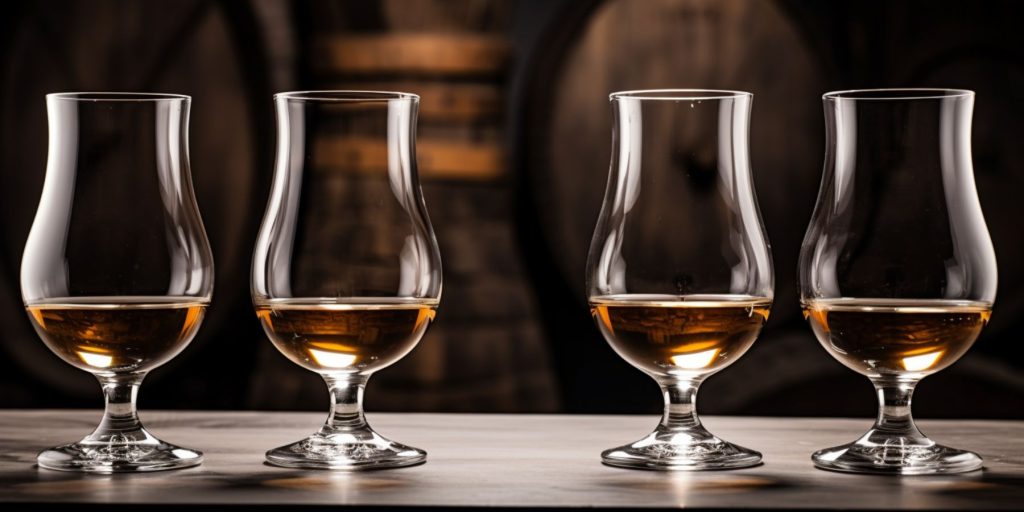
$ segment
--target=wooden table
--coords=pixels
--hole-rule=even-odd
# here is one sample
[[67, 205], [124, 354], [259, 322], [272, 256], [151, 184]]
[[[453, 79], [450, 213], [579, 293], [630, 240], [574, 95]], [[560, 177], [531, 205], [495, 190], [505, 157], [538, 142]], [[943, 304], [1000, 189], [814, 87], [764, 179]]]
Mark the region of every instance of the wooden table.
[[383, 434], [429, 451], [428, 463], [416, 467], [360, 473], [284, 469], [263, 464], [264, 450], [301, 438], [318, 428], [325, 415], [316, 413], [205, 412], [143, 412], [148, 428], [167, 440], [205, 451], [205, 462], [197, 468], [135, 475], [84, 475], [36, 469], [34, 454], [46, 447], [82, 437], [98, 422], [97, 411], [0, 411], [0, 502], [36, 502], [97, 505], [122, 504], [288, 505], [425, 506], [491, 507], [792, 508], [882, 509], [1024, 509], [1024, 421], [921, 421], [922, 430], [941, 442], [979, 452], [986, 460], [984, 471], [939, 477], [889, 477], [839, 474], [814, 469], [808, 457], [813, 450], [850, 441], [867, 428], [871, 420], [707, 417], [704, 423], [726, 439], [762, 451], [766, 462], [760, 467], [726, 472], [664, 473], [610, 468], [599, 463], [600, 450], [641, 437], [653, 427], [657, 418], [645, 416], [472, 415], [454, 414], [370, 414], [371, 423]]

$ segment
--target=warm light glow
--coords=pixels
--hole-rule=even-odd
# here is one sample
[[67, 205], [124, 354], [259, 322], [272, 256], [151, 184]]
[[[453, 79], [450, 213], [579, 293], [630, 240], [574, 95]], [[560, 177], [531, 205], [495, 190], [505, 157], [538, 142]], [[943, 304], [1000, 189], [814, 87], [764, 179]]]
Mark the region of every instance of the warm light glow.
[[321, 366], [331, 368], [346, 368], [351, 366], [356, 361], [357, 356], [353, 354], [340, 353], [314, 349], [309, 349], [310, 356]]
[[87, 364], [93, 367], [104, 368], [110, 367], [113, 362], [113, 356], [82, 351], [76, 352], [82, 360]]
[[672, 356], [671, 359], [674, 365], [680, 368], [689, 369], [701, 369], [705, 368], [711, 364], [720, 352], [720, 349], [714, 349], [706, 350], [687, 354], [683, 354]]
[[907, 371], [921, 371], [926, 370], [935, 365], [935, 364], [945, 351], [939, 349], [938, 351], [902, 358], [902, 364]]

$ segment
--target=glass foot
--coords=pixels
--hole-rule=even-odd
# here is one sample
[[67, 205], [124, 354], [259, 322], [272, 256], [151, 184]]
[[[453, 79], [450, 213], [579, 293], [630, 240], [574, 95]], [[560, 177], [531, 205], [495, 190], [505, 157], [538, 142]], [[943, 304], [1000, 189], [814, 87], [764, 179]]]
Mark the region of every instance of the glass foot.
[[602, 453], [602, 462], [610, 466], [639, 469], [681, 471], [714, 470], [734, 469], [761, 465], [762, 457], [760, 453], [722, 440], [702, 429], [683, 432], [666, 432], [659, 429], [643, 439], [632, 444], [607, 450]]
[[818, 451], [812, 455], [813, 462], [818, 468], [835, 471], [857, 473], [871, 473], [909, 475], [920, 475], [967, 472], [980, 469], [983, 464], [981, 457], [974, 453], [938, 445], [926, 438], [906, 437], [884, 437], [870, 434], [851, 444]]
[[426, 452], [422, 450], [397, 443], [389, 440], [372, 431], [360, 431], [352, 433], [339, 433], [326, 435], [321, 432], [295, 443], [270, 450], [266, 454], [267, 461], [273, 465], [294, 468], [353, 470], [385, 469], [416, 465], [426, 462]]
[[105, 473], [138, 472], [157, 471], [184, 468], [198, 465], [204, 460], [201, 452], [172, 445], [145, 434], [142, 440], [134, 440], [133, 436], [119, 435], [110, 436], [102, 440], [91, 440], [87, 438], [81, 442], [55, 447], [42, 452], [36, 457], [39, 467], [54, 470]]

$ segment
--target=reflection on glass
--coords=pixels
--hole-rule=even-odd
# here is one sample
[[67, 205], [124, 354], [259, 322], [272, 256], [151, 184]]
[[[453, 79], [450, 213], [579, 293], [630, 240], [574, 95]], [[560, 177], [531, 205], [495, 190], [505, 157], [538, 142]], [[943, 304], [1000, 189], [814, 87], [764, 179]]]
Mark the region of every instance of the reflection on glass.
[[676, 355], [671, 357], [672, 364], [683, 369], [693, 370], [702, 369], [709, 367], [722, 350], [718, 348], [705, 350], [693, 353]]
[[935, 367], [940, 358], [945, 353], [945, 349], [914, 356], [908, 356], [903, 358], [902, 363], [904, 369], [910, 372], [921, 372]]

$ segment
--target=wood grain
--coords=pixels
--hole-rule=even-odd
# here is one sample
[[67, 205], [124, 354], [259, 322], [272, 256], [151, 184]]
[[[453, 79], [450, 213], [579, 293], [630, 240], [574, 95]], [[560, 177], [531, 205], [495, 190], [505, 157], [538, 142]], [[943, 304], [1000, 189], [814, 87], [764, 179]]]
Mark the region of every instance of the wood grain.
[[143, 415], [151, 431], [167, 440], [205, 451], [205, 463], [197, 468], [143, 475], [91, 476], [40, 470], [33, 465], [36, 451], [83, 436], [99, 420], [99, 411], [0, 411], [0, 502], [212, 504], [511, 507], [755, 508], [760, 509], [819, 508], [929, 510], [952, 509], [1014, 509], [1024, 501], [1024, 422], [994, 421], [921, 421], [922, 428], [932, 437], [950, 445], [978, 451], [986, 460], [986, 470], [962, 475], [901, 478], [839, 474], [814, 469], [808, 457], [813, 450], [850, 441], [869, 426], [869, 419], [706, 418], [708, 427], [728, 440], [763, 451], [766, 464], [740, 471], [671, 474], [610, 468], [599, 463], [600, 450], [638, 438], [654, 427], [654, 416], [589, 416], [434, 414], [370, 414], [370, 419], [381, 434], [428, 450], [428, 463], [417, 467], [356, 474], [285, 469], [262, 464], [264, 450], [304, 437], [318, 427], [325, 414], [241, 412], [150, 412]]
[[314, 63], [319, 71], [349, 74], [380, 74], [397, 73], [407, 75], [447, 76], [489, 76], [500, 75], [504, 70], [510, 54], [510, 47], [507, 40], [500, 36], [478, 34], [408, 33], [391, 33], [387, 34], [345, 35], [326, 37], [317, 43]]
[[[504, 171], [505, 155], [503, 147], [496, 143], [477, 143], [421, 138], [415, 143], [420, 177], [427, 179], [491, 180], [500, 177]], [[388, 151], [385, 141], [370, 137], [344, 136], [318, 138], [314, 152], [314, 165], [319, 168], [356, 173], [387, 173]]]
[[505, 98], [500, 87], [493, 84], [434, 82], [407, 80], [379, 81], [330, 81], [327, 88], [343, 90], [361, 90], [402, 91], [420, 95], [419, 115], [418, 119], [422, 122], [456, 125], [499, 120], [503, 112]]

